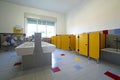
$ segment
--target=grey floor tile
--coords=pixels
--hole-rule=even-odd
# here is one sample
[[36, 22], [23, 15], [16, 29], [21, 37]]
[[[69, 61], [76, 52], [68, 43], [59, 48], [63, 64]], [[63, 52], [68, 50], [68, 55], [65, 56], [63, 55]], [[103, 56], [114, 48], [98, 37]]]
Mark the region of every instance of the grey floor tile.
[[[34, 69], [26, 70], [27, 71], [22, 71], [22, 65], [20, 66], [13, 66], [15, 62], [22, 61], [20, 56], [17, 56], [15, 51], [0, 51], [0, 80], [111, 80], [113, 79], [103, 74], [107, 71], [109, 71], [118, 75], [120, 75], [120, 66], [107, 63], [107, 62], [102, 61], [98, 64], [95, 60], [91, 59], [89, 59], [86, 57], [78, 54], [74, 51], [67, 51], [59, 49], [56, 49], [55, 52], [52, 53], [52, 66], [48, 66]], [[52, 67], [58, 67], [62, 70], [61, 71], [54, 73], [51, 70]], [[80, 65], [78, 66], [83, 67], [79, 70], [77, 70], [73, 67], [76, 65]], [[76, 56], [78, 58], [80, 58], [80, 61], [75, 61]], [[65, 54], [65, 56], [61, 56], [61, 54]]]

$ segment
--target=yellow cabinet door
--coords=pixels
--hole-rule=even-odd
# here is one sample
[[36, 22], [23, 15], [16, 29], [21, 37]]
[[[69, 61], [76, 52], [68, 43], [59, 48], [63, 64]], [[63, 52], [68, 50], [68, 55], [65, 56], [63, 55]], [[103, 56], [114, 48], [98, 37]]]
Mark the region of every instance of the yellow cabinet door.
[[61, 35], [61, 42], [62, 46], [61, 44], [61, 49], [65, 50], [69, 50], [69, 35]]
[[56, 35], [57, 43], [57, 47], [56, 45], [57, 48], [61, 48], [61, 36], [59, 34], [57, 37]]
[[100, 33], [98, 32], [93, 32], [89, 34], [89, 57], [93, 58], [97, 60], [99, 59], [100, 55]]
[[75, 48], [76, 52], [79, 52], [79, 35], [76, 35], [76, 45], [75, 43], [76, 47]]
[[88, 34], [86, 33], [82, 33], [84, 34], [80, 34], [79, 37], [80, 37], [79, 40], [79, 53], [83, 55], [88, 56]]

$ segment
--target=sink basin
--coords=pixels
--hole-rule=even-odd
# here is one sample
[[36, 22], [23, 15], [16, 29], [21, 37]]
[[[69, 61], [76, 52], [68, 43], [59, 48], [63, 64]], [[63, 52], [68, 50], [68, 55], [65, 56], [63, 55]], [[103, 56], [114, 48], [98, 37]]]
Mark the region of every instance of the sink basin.
[[34, 42], [26, 42], [17, 47], [15, 49], [17, 53], [17, 55], [28, 55], [29, 53], [29, 55], [32, 54], [33, 54], [34, 48]]
[[[26, 55], [32, 55], [34, 51], [34, 46], [35, 48], [34, 42], [26, 42], [17, 47], [15, 49], [17, 53], [17, 55], [21, 55], [19, 56]], [[49, 43], [45, 42], [41, 42], [41, 46], [43, 51], [43, 53], [52, 53], [55, 49], [55, 45], [53, 45]]]

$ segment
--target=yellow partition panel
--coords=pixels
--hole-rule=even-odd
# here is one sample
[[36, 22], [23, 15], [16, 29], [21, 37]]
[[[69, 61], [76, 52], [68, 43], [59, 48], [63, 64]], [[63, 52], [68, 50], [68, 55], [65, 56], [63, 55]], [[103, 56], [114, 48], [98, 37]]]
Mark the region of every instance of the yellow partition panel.
[[54, 36], [52, 36], [51, 39], [51, 43], [54, 44]]
[[61, 40], [62, 46], [61, 44], [61, 49], [65, 50], [69, 50], [69, 35], [61, 35]]
[[70, 45], [70, 50], [75, 50], [75, 40], [76, 36], [74, 35], [70, 35], [70, 42], [69, 47]]
[[105, 47], [105, 36], [106, 38], [105, 34], [100, 34], [101, 36], [101, 40], [100, 38], [101, 42], [100, 40], [101, 48], [102, 49], [106, 48]]
[[56, 41], [56, 36], [53, 36], [52, 39], [52, 45], [53, 43], [56, 47], [57, 42]]
[[89, 34], [89, 57], [93, 58], [97, 60], [99, 59], [100, 55], [100, 33], [98, 32], [93, 32]]
[[58, 37], [54, 36], [54, 45], [58, 46], [57, 45], [57, 38]]
[[57, 37], [56, 35], [57, 43], [57, 47], [56, 45], [57, 48], [61, 48], [61, 36], [59, 34]]
[[76, 47], [75, 48], [76, 52], [79, 52], [79, 35], [76, 35]]
[[79, 53], [83, 55], [88, 56], [88, 34], [87, 33], [84, 33], [79, 35], [80, 36], [79, 41]]

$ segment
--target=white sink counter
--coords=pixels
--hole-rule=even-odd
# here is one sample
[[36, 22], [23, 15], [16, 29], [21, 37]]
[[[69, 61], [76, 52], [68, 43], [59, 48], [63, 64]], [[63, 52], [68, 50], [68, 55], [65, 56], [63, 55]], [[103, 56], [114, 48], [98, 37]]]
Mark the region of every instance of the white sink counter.
[[17, 55], [21, 55], [19, 56], [24, 55], [32, 55], [34, 50], [34, 43], [32, 42], [26, 42], [22, 44], [15, 48], [15, 49], [17, 53]]
[[45, 42], [42, 42], [41, 45], [42, 45], [43, 53], [50, 53], [54, 51], [56, 47], [55, 45]]
[[[26, 55], [32, 55], [34, 51], [34, 46], [35, 48], [34, 42], [26, 42], [22, 44], [15, 48], [15, 49], [17, 53], [17, 55], [21, 55], [19, 56]], [[52, 53], [55, 49], [55, 45], [53, 45], [49, 43], [45, 42], [41, 42], [41, 48], [42, 46], [43, 53]]]

